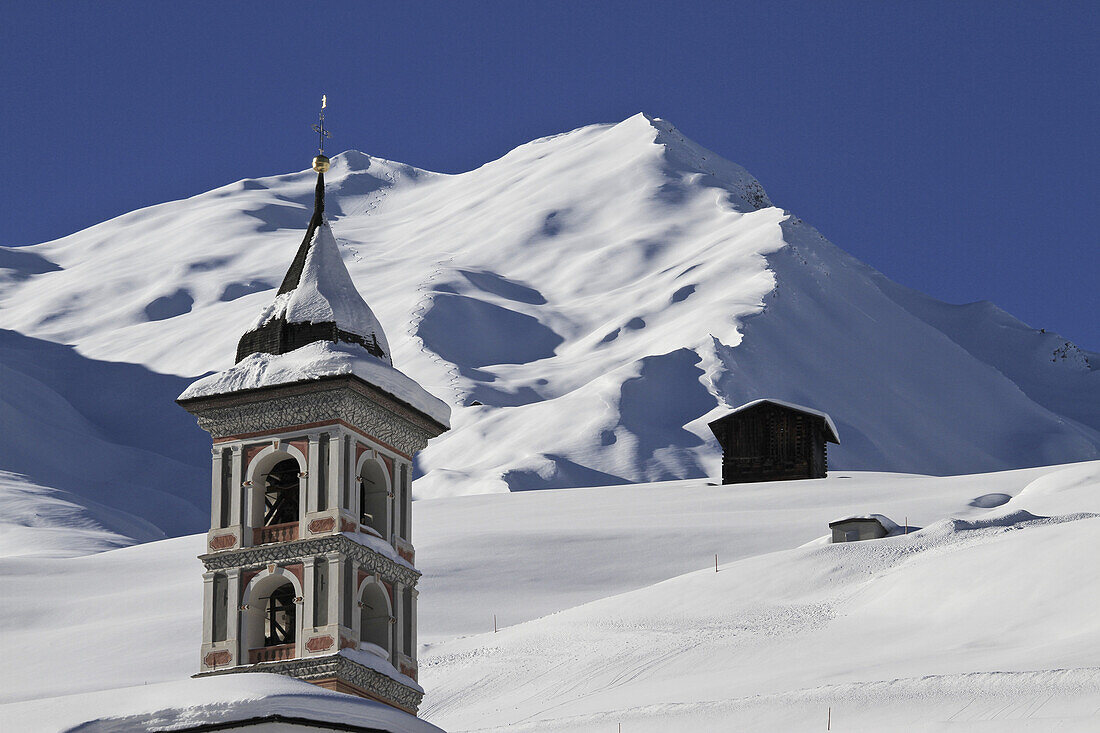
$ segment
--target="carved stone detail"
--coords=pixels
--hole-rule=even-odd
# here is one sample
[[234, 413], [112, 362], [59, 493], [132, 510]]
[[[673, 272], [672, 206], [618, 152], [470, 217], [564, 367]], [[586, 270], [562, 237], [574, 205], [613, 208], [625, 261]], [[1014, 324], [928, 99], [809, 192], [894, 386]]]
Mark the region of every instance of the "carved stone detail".
[[332, 552], [339, 552], [359, 562], [364, 570], [372, 574], [376, 573], [385, 579], [408, 585], [415, 585], [420, 573], [342, 535], [338, 534], [290, 542], [229, 550], [201, 556], [206, 569], [210, 571], [238, 568], [258, 568], [292, 560], [302, 562], [309, 558]]
[[310, 652], [315, 652], [327, 650], [333, 646], [336, 640], [330, 635], [324, 635], [310, 638], [305, 645], [306, 650]]
[[188, 409], [196, 415], [199, 426], [216, 438], [263, 432], [282, 426], [306, 425], [338, 419], [410, 456], [427, 446], [427, 440], [439, 432], [410, 410], [402, 408], [391, 400], [385, 406], [350, 388], [334, 388], [300, 394], [268, 394], [262, 399], [240, 403], [236, 400], [203, 400], [203, 404], [187, 404]]
[[228, 549], [234, 547], [237, 543], [237, 539], [235, 535], [231, 534], [225, 534], [221, 535], [218, 535], [212, 538], [209, 543], [210, 548], [215, 551]]
[[326, 518], [316, 519], [311, 521], [308, 526], [309, 533], [320, 534], [330, 532], [335, 528], [336, 520], [332, 517], [328, 517]]
[[232, 659], [232, 653], [226, 649], [214, 652], [210, 652], [206, 654], [203, 660], [204, 666], [212, 668], [219, 666], [226, 666]]
[[202, 673], [196, 676], [206, 677], [228, 673], [266, 672], [286, 675], [307, 681], [335, 677], [375, 694], [401, 707], [416, 712], [424, 694], [392, 678], [337, 654], [332, 656], [312, 657], [265, 663], [233, 668], [226, 672], [221, 671]]

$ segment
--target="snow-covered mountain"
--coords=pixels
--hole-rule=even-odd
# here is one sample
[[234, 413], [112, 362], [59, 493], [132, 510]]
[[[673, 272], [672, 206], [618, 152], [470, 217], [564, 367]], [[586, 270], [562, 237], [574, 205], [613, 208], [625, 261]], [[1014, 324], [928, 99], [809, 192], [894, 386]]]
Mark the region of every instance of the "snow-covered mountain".
[[[989, 303], [950, 306], [898, 285], [839, 250], [798, 218], [772, 205], [761, 185], [742, 169], [688, 140], [666, 121], [638, 115], [614, 125], [597, 125], [528, 143], [471, 172], [444, 176], [351, 151], [337, 156], [327, 177], [327, 212], [356, 284], [389, 335], [395, 365], [453, 406], [452, 429], [421, 454], [418, 498], [718, 475], [718, 448], [705, 425], [724, 410], [760, 396], [786, 399], [831, 413], [843, 442], [830, 450], [830, 467], [944, 474], [1007, 469], [1100, 457], [1100, 360], [1054, 334], [1033, 330]], [[172, 402], [186, 380], [231, 365], [237, 339], [270, 301], [309, 220], [314, 175], [304, 172], [233, 183], [213, 191], [133, 212], [53, 242], [0, 251], [0, 327], [12, 330], [2, 361], [42, 394], [28, 401], [24, 387], [6, 387], [1, 399], [8, 434], [46, 421], [41, 404], [56, 404], [49, 416], [74, 432], [70, 454], [5, 452], [0, 468], [29, 475], [35, 482], [125, 510], [171, 534], [202, 529], [201, 511], [165, 509], [168, 494], [195, 508], [205, 507], [206, 438]], [[78, 361], [88, 383], [103, 378], [96, 404], [58, 371], [26, 366], [53, 348]], [[137, 495], [130, 489], [93, 483], [130, 465], [127, 477], [160, 493]]]

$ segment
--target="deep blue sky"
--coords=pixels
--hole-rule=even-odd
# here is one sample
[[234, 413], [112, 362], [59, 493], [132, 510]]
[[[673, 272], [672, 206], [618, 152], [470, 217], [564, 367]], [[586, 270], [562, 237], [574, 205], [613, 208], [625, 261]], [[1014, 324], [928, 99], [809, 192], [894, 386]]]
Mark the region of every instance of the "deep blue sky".
[[476, 167], [531, 139], [644, 111], [671, 120], [690, 138], [749, 169], [778, 203], [817, 227], [827, 238], [895, 280], [951, 302], [990, 299], [1033, 326], [1057, 331], [1090, 350], [1100, 351], [1097, 142], [1100, 2], [588, 2], [376, 3], [361, 2], [5, 3], [0, 34], [0, 92], [3, 100], [0, 244], [18, 245], [50, 240], [136, 208], [195, 194], [237, 179], [304, 169], [309, 163], [318, 95], [329, 94], [333, 151], [352, 148], [436, 171], [457, 172]]

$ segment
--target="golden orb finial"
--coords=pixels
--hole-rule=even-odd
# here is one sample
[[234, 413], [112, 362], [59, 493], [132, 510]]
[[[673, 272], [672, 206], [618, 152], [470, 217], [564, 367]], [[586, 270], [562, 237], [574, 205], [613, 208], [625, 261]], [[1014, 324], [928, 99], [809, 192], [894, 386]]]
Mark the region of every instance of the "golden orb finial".
[[326, 156], [322, 155], [318, 155], [313, 158], [312, 165], [312, 169], [321, 173], [328, 171], [330, 168], [330, 159]]

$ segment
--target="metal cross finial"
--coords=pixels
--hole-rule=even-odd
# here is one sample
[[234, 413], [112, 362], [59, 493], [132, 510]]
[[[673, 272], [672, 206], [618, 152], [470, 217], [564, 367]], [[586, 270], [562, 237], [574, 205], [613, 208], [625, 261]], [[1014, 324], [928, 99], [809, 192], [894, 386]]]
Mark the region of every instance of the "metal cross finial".
[[312, 126], [313, 130], [319, 134], [319, 154], [324, 155], [324, 140], [331, 137], [330, 133], [324, 126], [324, 110], [327, 106], [327, 96], [323, 94], [322, 97], [321, 111], [319, 115], [319, 123]]

